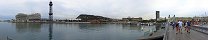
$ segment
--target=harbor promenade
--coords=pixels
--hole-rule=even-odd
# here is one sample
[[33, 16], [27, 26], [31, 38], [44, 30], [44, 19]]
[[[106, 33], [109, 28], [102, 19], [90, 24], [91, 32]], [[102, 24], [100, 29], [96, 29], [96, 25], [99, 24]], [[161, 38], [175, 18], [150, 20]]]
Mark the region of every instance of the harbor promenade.
[[[176, 34], [176, 28], [174, 29], [173, 30], [172, 26], [170, 26], [166, 28], [168, 28], [168, 29], [166, 33], [165, 38], [162, 40], [208, 40], [207, 36], [208, 38], [208, 35], [205, 33], [204, 32], [208, 29], [200, 30], [195, 30], [198, 29], [203, 29], [201, 28], [197, 28], [193, 27], [195, 26], [191, 27], [190, 33], [186, 32], [187, 31], [182, 30], [182, 33], [180, 33]], [[184, 27], [183, 29], [185, 29]]]

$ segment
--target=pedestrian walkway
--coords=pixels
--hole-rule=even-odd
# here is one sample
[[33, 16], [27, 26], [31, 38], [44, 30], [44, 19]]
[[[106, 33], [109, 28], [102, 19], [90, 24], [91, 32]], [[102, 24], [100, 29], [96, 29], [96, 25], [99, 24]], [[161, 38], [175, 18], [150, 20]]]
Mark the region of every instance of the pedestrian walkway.
[[166, 35], [168, 40], [208, 40], [208, 35], [207, 34], [203, 34], [203, 33], [192, 30], [190, 30], [190, 33], [187, 33], [187, 32], [183, 30], [181, 35], [181, 33], [176, 34], [176, 27], [173, 31], [172, 27], [169, 27], [169, 29], [167, 33], [167, 35]]

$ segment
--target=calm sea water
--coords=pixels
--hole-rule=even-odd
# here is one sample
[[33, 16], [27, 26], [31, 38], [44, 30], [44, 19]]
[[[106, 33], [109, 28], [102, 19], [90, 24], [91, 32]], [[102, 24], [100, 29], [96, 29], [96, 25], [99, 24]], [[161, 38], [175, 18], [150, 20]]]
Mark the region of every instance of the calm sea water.
[[135, 25], [121, 24], [60, 24], [52, 23], [54, 24], [38, 23], [14, 23], [0, 22], [0, 40], [12, 39], [15, 40], [135, 40], [141, 37], [147, 36], [148, 34], [149, 33], [155, 30], [156, 30], [155, 26], [139, 26]]

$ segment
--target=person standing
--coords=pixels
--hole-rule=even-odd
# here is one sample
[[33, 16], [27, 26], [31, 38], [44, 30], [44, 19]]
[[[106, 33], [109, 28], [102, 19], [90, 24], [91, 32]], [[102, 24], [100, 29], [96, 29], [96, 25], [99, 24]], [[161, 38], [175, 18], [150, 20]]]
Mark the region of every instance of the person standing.
[[175, 25], [174, 27], [175, 22], [171, 22], [170, 26], [171, 25], [173, 29], [174, 30]]
[[182, 30], [183, 22], [181, 21], [179, 21], [178, 24], [179, 33], [183, 33], [181, 32]]
[[183, 22], [183, 27], [181, 28], [185, 30], [182, 31], [186, 31], [186, 29], [187, 23], [186, 25], [187, 21], [185, 19]]
[[176, 31], [176, 35], [179, 31], [179, 26], [178, 22], [175, 22]]
[[190, 29], [191, 23], [192, 22], [188, 21], [186, 23], [187, 27], [186, 25], [186, 32], [190, 33]]

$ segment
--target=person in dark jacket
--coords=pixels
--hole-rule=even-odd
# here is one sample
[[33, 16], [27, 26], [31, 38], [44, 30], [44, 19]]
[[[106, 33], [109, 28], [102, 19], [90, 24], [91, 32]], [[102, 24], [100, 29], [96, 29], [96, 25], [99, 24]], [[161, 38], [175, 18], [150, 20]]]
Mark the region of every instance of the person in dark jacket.
[[188, 21], [186, 23], [186, 30], [189, 34], [190, 33], [190, 29], [191, 23], [192, 22]]

